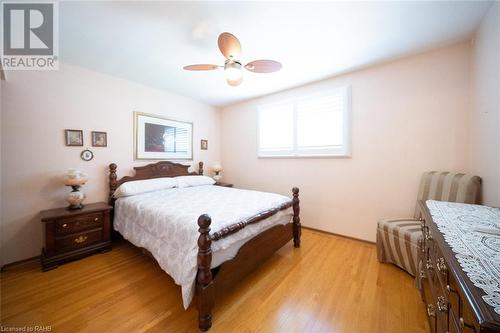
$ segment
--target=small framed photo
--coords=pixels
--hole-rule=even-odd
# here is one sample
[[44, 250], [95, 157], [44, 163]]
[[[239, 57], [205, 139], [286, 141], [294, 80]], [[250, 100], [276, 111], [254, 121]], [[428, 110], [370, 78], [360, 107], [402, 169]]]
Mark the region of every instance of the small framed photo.
[[208, 140], [203, 140], [202, 138], [201, 143], [201, 150], [207, 150], [208, 148]]
[[83, 146], [83, 131], [81, 130], [66, 129], [65, 132], [66, 146]]
[[97, 147], [107, 147], [107, 132], [103, 132], [93, 131], [91, 132], [92, 140], [92, 146]]

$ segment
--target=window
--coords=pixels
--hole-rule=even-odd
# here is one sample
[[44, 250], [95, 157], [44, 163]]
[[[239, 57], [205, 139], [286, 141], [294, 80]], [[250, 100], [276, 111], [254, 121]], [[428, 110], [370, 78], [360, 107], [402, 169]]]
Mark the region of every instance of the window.
[[263, 105], [258, 108], [258, 157], [296, 157], [319, 156], [350, 156], [350, 87], [345, 87], [326, 91], [317, 94], [298, 97], [279, 103]]

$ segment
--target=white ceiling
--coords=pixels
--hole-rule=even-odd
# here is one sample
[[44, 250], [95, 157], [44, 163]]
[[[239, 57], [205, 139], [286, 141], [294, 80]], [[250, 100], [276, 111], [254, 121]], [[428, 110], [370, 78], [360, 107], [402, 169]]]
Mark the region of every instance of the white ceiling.
[[[62, 61], [81, 66], [177, 93], [214, 105], [220, 106], [263, 95], [324, 78], [353, 69], [470, 38], [491, 3], [485, 2], [236, 2], [61, 2], [59, 11], [60, 25], [60, 56]], [[257, 74], [246, 72], [243, 84], [238, 87], [231, 87], [226, 84], [222, 70], [207, 72], [190, 72], [182, 70], [182, 66], [197, 63], [223, 64], [224, 59], [217, 47], [217, 35], [225, 30], [239, 37], [243, 47], [243, 62], [259, 59], [276, 59], [285, 66], [280, 72], [269, 74]]]

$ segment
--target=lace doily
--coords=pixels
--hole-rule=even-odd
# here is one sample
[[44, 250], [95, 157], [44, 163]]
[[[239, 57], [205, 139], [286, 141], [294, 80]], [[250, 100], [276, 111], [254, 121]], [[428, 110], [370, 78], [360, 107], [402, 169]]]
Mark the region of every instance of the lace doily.
[[495, 313], [500, 314], [500, 235], [487, 233], [488, 230], [500, 231], [500, 209], [485, 206], [428, 200], [426, 203], [434, 221], [443, 235], [445, 240], [451, 248], [461, 266], [473, 284], [483, 290], [486, 295], [482, 296], [485, 302], [494, 308]]

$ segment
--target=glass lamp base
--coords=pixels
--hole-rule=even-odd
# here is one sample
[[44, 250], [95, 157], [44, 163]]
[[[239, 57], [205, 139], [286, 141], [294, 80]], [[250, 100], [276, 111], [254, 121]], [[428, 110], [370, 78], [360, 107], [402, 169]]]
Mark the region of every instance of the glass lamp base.
[[84, 205], [80, 203], [81, 204], [74, 205], [72, 204], [67, 207], [70, 210], [82, 209], [84, 206]]

